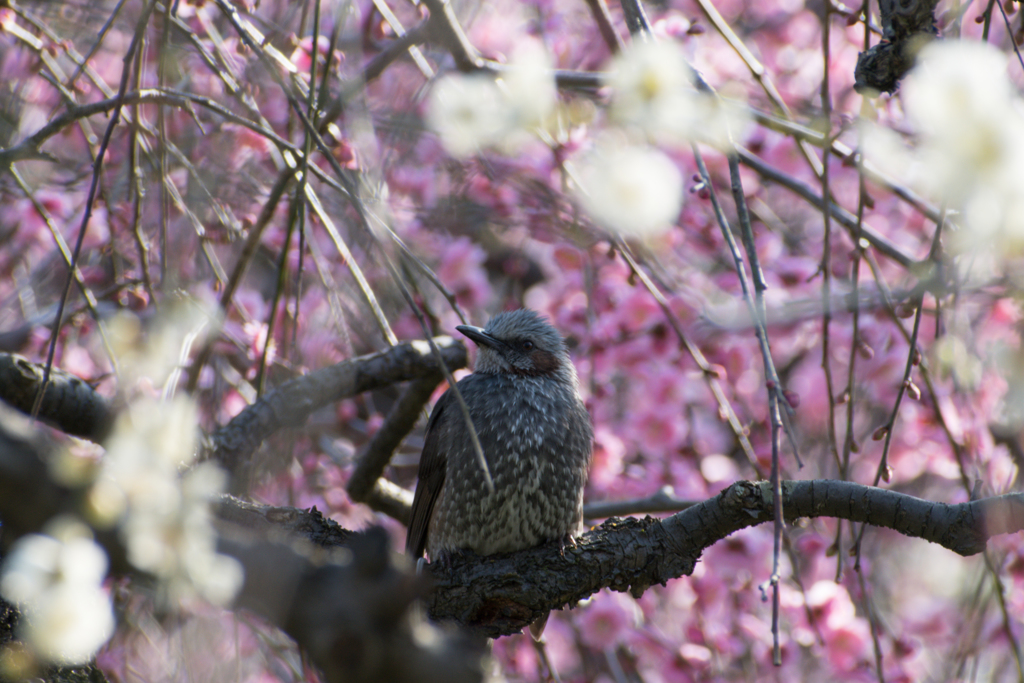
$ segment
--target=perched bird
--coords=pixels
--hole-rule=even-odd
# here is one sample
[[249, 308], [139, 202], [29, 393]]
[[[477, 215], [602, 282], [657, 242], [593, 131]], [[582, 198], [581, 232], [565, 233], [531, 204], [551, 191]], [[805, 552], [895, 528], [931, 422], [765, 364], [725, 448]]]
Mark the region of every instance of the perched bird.
[[[475, 372], [456, 384], [466, 403], [495, 487], [490, 493], [461, 408], [451, 389], [436, 403], [428, 422], [406, 545], [407, 554], [418, 558], [426, 551], [432, 561], [458, 550], [468, 550], [484, 555], [521, 550], [555, 540], [569, 541], [582, 531], [583, 492], [591, 459], [593, 433], [590, 418], [579, 394], [578, 379], [563, 339], [556, 330], [534, 311], [524, 309], [497, 314], [484, 329], [461, 325], [456, 328], [479, 346]], [[538, 639], [547, 616], [531, 624], [531, 631]]]

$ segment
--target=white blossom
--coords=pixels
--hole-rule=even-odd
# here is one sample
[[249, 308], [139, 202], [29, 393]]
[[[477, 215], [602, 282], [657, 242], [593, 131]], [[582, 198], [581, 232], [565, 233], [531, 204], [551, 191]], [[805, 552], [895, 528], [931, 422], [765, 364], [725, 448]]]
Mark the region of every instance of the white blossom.
[[225, 475], [211, 462], [193, 466], [197, 451], [199, 415], [195, 404], [184, 395], [171, 398], [182, 359], [208, 320], [187, 315], [189, 309], [179, 308], [166, 319], [157, 321], [144, 339], [141, 325], [133, 317], [121, 316], [111, 325], [114, 343], [124, 361], [122, 377], [129, 388], [144, 377], [164, 388], [162, 399], [141, 395], [128, 400], [106, 445], [107, 450], [99, 473], [86, 499], [91, 523], [101, 527], [118, 527], [130, 564], [158, 578], [162, 598], [170, 604], [198, 596], [221, 605], [231, 600], [242, 583], [242, 568], [234, 559], [215, 553], [216, 537], [208, 511], [209, 500], [224, 488]]
[[51, 534], [29, 534], [19, 539], [5, 558], [0, 573], [0, 593], [9, 600], [19, 605], [23, 613], [19, 634], [39, 657], [49, 662], [61, 664], [76, 664], [88, 661], [113, 633], [114, 619], [110, 600], [102, 586], [108, 563], [106, 553], [88, 535], [88, 529], [79, 523], [58, 520], [47, 526]]
[[129, 560], [134, 566], [161, 579], [165, 599], [174, 603], [197, 595], [218, 604], [224, 604], [233, 598], [243, 580], [241, 567], [234, 559], [216, 554], [216, 540], [208, 508], [209, 500], [224, 488], [224, 474], [213, 463], [203, 463], [181, 476], [179, 469], [193, 461], [196, 447], [197, 412], [194, 404], [187, 398], [179, 397], [167, 402], [145, 399], [136, 400], [120, 417], [109, 443], [103, 470], [90, 496], [90, 506], [95, 511], [116, 515]]
[[1021, 114], [1021, 102], [1015, 95], [1007, 77], [1005, 55], [987, 44], [959, 40], [935, 41], [920, 53], [917, 65], [903, 85], [903, 98], [908, 117], [920, 135], [919, 152], [926, 188], [951, 208], [962, 212], [964, 228], [950, 241], [953, 249], [988, 252], [998, 257], [1018, 256], [1024, 253], [1024, 140], [1024, 118]]
[[554, 67], [548, 54], [542, 47], [534, 43], [526, 43], [514, 52], [507, 69], [503, 74], [499, 82], [511, 119], [508, 123], [510, 130], [519, 129], [525, 130], [541, 126], [554, 110], [557, 102], [557, 90], [553, 74]]
[[638, 41], [618, 55], [614, 60], [606, 81], [614, 93], [610, 111], [613, 119], [620, 122], [635, 125], [655, 134], [673, 127], [679, 111], [687, 108], [686, 91], [690, 86], [690, 78], [687, 65], [680, 49], [676, 44], [668, 41], [644, 42]]
[[898, 178], [907, 183], [914, 183], [919, 177], [922, 169], [915, 152], [899, 134], [890, 128], [879, 125], [867, 119], [861, 119], [858, 123], [861, 150], [866, 165], [894, 178]]
[[478, 153], [480, 149], [498, 142], [506, 131], [504, 104], [502, 93], [492, 77], [481, 74], [450, 74], [439, 79], [432, 88], [427, 109], [427, 123], [440, 136], [442, 144], [451, 155], [462, 158]]
[[746, 123], [746, 115], [740, 107], [711, 93], [698, 91], [694, 86], [690, 68], [680, 47], [671, 41], [635, 42], [614, 59], [606, 82], [614, 92], [609, 113], [613, 121], [640, 131], [652, 140], [669, 142], [701, 141], [723, 149], [731, 146], [731, 136], [739, 134]]
[[427, 124], [439, 135], [446, 150], [455, 157], [464, 158], [490, 147], [498, 147], [507, 151], [515, 147], [525, 136], [543, 125], [555, 108], [557, 96], [551, 59], [539, 45], [528, 43], [516, 50], [499, 79], [487, 74], [449, 74], [439, 79], [432, 88], [427, 108]]
[[663, 153], [651, 147], [629, 145], [615, 141], [604, 141], [581, 162], [579, 194], [584, 206], [594, 219], [610, 230], [625, 235], [645, 237], [665, 231], [675, 223], [682, 205], [682, 176], [676, 165]]
[[47, 661], [62, 664], [78, 664], [88, 662], [113, 633], [115, 623], [110, 598], [100, 586], [73, 585], [65, 583], [56, 583], [37, 600], [26, 606], [24, 612], [25, 623], [20, 634], [39, 656]]
[[220, 325], [217, 318], [202, 314], [193, 306], [180, 304], [172, 307], [169, 312], [160, 317], [146, 331], [137, 316], [127, 312], [119, 313], [108, 322], [108, 335], [116, 357], [120, 364], [121, 385], [132, 389], [143, 379], [157, 387], [161, 387], [165, 396], [172, 395], [192, 345], [203, 330]]

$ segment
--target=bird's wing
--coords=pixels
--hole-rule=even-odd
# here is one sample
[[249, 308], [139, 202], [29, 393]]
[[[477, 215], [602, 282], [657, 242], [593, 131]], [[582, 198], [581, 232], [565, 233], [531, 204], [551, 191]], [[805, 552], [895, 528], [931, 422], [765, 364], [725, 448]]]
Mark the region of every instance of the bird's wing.
[[410, 522], [407, 533], [406, 554], [418, 558], [424, 554], [430, 522], [435, 503], [444, 485], [447, 465], [447, 454], [441, 448], [441, 435], [445, 430], [445, 423], [448, 416], [444, 416], [452, 400], [452, 395], [450, 390], [439, 399], [432, 412], [427, 424], [424, 447], [421, 456], [418, 473], [418, 481], [413, 501]]

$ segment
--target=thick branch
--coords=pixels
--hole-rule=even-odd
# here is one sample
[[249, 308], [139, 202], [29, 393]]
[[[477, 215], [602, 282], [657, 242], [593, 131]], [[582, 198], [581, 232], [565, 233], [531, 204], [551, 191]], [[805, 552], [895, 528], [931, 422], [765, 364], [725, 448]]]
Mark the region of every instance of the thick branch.
[[[83, 380], [65, 371], [53, 367], [38, 414], [39, 419], [56, 427], [66, 433], [99, 442], [107, 435], [112, 424], [113, 416], [109, 402]], [[16, 354], [0, 353], [0, 400], [4, 401], [25, 414], [30, 414], [37, 394], [43, 382], [44, 366]]]
[[[264, 439], [283, 428], [301, 426], [311, 413], [332, 402], [364, 392], [420, 377], [439, 373], [436, 359], [425, 341], [404, 342], [386, 351], [350, 360], [300, 376], [282, 385], [244, 410], [229, 423], [211, 435], [206, 457], [222, 464], [238, 479], [247, 473], [252, 455]], [[464, 344], [446, 336], [434, 339], [447, 366], [452, 369], [464, 367], [468, 361]]]
[[353, 501], [366, 502], [399, 444], [412, 429], [433, 391], [443, 378], [439, 372], [427, 374], [410, 382], [385, 419], [380, 428], [357, 456], [356, 466], [347, 484], [347, 490]]
[[33, 427], [28, 419], [0, 401], [0, 521], [3, 525], [3, 532], [0, 536], [4, 549], [21, 535], [37, 531], [53, 516], [62, 510], [62, 501], [70, 500], [69, 490], [54, 483], [50, 478], [46, 463], [57, 449], [49, 438]]
[[[399, 683], [471, 682], [483, 679], [480, 644], [459, 634], [434, 631], [410, 605], [426, 591], [426, 583], [401, 562], [394, 564], [387, 533], [380, 528], [364, 533], [348, 532], [318, 512], [256, 505], [223, 496], [215, 506], [220, 537], [219, 550], [238, 559], [244, 567], [245, 583], [235, 605], [258, 612], [288, 632], [319, 667], [329, 683], [392, 681]], [[5, 547], [25, 534], [39, 531], [57, 514], [82, 514], [88, 484], [70, 488], [53, 483], [47, 461], [58, 457], [55, 446], [25, 418], [0, 403], [0, 519]], [[108, 553], [112, 575], [131, 575], [144, 581], [151, 579], [128, 564], [125, 549], [116, 529], [96, 533], [97, 540]]]
[[[452, 559], [450, 569], [429, 568], [437, 588], [428, 601], [429, 612], [434, 619], [456, 621], [490, 637], [514, 633], [546, 611], [572, 605], [604, 587], [640, 595], [651, 586], [691, 573], [703, 551], [736, 531], [772, 520], [772, 497], [768, 483], [740, 481], [714, 497], [664, 519], [611, 519], [582, 536], [576, 545], [562, 550], [554, 543], [518, 553], [480, 558], [468, 553]], [[926, 501], [905, 494], [849, 482], [818, 480], [787, 482], [783, 485], [784, 516], [789, 522], [802, 517], [834, 517], [892, 529], [907, 536], [929, 540], [964, 556], [980, 553], [991, 536], [1024, 530], [1024, 494], [1011, 494], [957, 504]], [[41, 454], [46, 447], [22, 417], [0, 409], [0, 519], [4, 521], [5, 543], [38, 529], [54, 514], [78, 510], [81, 492], [55, 485], [50, 479]], [[218, 508], [218, 516], [250, 529], [257, 540], [299, 536], [325, 547], [346, 540], [315, 512], [281, 508], [263, 508], [225, 499]], [[114, 572], [128, 571], [115, 536], [107, 532], [98, 538], [109, 549]], [[303, 568], [300, 582], [313, 581], [309, 595], [322, 595], [321, 574], [311, 578]], [[362, 360], [366, 367], [389, 366], [384, 360], [399, 349]], [[293, 584], [282, 586], [281, 595], [296, 595], [304, 589]], [[261, 557], [266, 548], [256, 551], [236, 550], [241, 558]], [[374, 382], [356, 379], [348, 381], [366, 389]], [[314, 607], [288, 607], [289, 614]], [[263, 606], [268, 614], [277, 614], [270, 606]], [[318, 611], [314, 621], [326, 623]], [[282, 572], [290, 564], [281, 560]]]
[[[581, 537], [576, 546], [561, 551], [556, 543], [517, 553], [481, 558], [469, 555], [454, 558], [449, 573], [430, 565], [437, 587], [427, 606], [432, 617], [468, 625], [491, 637], [516, 633], [544, 612], [570, 606], [605, 587], [639, 596], [651, 586], [691, 573], [703, 550], [738, 530], [772, 521], [772, 497], [768, 482], [737, 482], [718, 495], [665, 519], [611, 519]], [[966, 556], [981, 552], [990, 536], [1024, 530], [1024, 494], [1012, 494], [953, 505], [922, 500], [900, 493], [849, 482], [820, 480], [783, 483], [784, 515], [789, 522], [802, 517], [834, 517], [889, 528], [911, 537], [923, 538]]]
[[425, 579], [398, 568], [391, 562], [388, 533], [378, 527], [352, 536], [334, 562], [311, 562], [308, 552], [298, 552], [285, 544], [222, 540], [219, 549], [241, 561], [245, 568], [245, 582], [236, 604], [261, 614], [280, 626], [299, 643], [331, 683], [390, 681], [398, 683], [468, 683], [483, 680], [483, 643], [458, 634], [444, 634], [422, 622], [423, 617], [409, 611], [415, 599], [425, 591]]

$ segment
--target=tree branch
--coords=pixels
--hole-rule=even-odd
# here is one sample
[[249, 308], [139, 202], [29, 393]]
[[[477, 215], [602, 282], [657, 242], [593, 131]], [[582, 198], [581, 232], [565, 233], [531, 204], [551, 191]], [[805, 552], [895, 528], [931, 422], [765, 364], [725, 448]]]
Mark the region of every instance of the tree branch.
[[[390, 552], [388, 534], [380, 527], [363, 533], [348, 532], [316, 511], [255, 505], [225, 495], [213, 506], [218, 519], [219, 551], [234, 557], [244, 566], [245, 582], [234, 605], [257, 612], [285, 630], [302, 647], [330, 683], [359, 683], [385, 680], [400, 683], [469, 683], [483, 679], [481, 641], [458, 633], [440, 631], [423, 622], [422, 615], [409, 607], [427, 591], [427, 583]], [[61, 513], [82, 514], [89, 483], [72, 488], [53, 482], [47, 462], [58, 456], [55, 445], [26, 419], [0, 403], [0, 520], [3, 526], [2, 540], [5, 548], [25, 534], [39, 532], [49, 520]], [[133, 576], [144, 583], [152, 578], [129, 565], [118, 530], [96, 531], [96, 539], [108, 554], [112, 576]]]
[[[516, 632], [548, 610], [569, 606], [605, 587], [639, 596], [651, 586], [691, 573], [704, 550], [738, 530], [771, 521], [773, 504], [769, 483], [738, 481], [718, 495], [664, 519], [612, 518], [582, 536], [574, 546], [562, 549], [555, 543], [516, 553], [479, 558], [471, 553], [456, 554], [446, 568], [430, 564], [428, 571], [437, 588], [427, 599], [429, 615], [439, 621], [454, 621], [490, 638]], [[396, 617], [420, 591], [408, 575], [391, 567], [388, 553], [373, 549], [382, 543], [370, 540], [366, 557], [350, 560], [319, 552], [295, 552], [294, 541], [303, 540], [323, 549], [352, 545], [354, 536], [316, 512], [254, 505], [224, 496], [216, 507], [217, 516], [235, 532], [222, 530], [222, 549], [243, 561], [248, 579], [239, 602], [283, 624], [292, 636], [317, 655], [317, 661], [328, 671], [337, 665], [336, 652], [314, 637], [326, 623], [335, 623], [331, 643], [379, 644], [380, 640], [352, 641], [352, 633], [360, 633], [360, 608], [391, 622], [390, 635], [405, 643], [407, 623]], [[896, 492], [850, 482], [819, 480], [783, 482], [784, 519], [831, 517], [867, 523], [933, 542], [964, 556], [980, 553], [991, 536], [1024, 530], [1024, 494], [1010, 494], [956, 504], [932, 502]], [[4, 543], [37, 530], [58, 512], [72, 512], [80, 506], [83, 492], [56, 485], [50, 479], [42, 454], [48, 447], [25, 419], [0, 409], [0, 518], [4, 523]], [[109, 550], [115, 574], [130, 571], [115, 533], [99, 533], [98, 540]], [[365, 605], [352, 589], [356, 585], [378, 587]], [[402, 346], [369, 359], [381, 359], [401, 350]], [[286, 540], [292, 549], [272, 545]], [[388, 667], [386, 658], [374, 661]], [[350, 588], [337, 588], [336, 580]]]
[[[772, 498], [769, 483], [739, 481], [716, 496], [665, 519], [610, 519], [582, 536], [574, 547], [562, 550], [554, 543], [522, 552], [482, 558], [467, 553], [453, 558], [450, 571], [429, 565], [437, 587], [427, 604], [432, 618], [459, 622], [492, 637], [515, 633], [547, 611], [573, 605], [603, 588], [632, 593], [637, 598], [651, 586], [691, 573], [704, 550], [738, 530], [772, 521]], [[923, 500], [908, 495], [851, 482], [818, 480], [783, 482], [783, 511], [787, 522], [804, 517], [834, 517], [892, 529], [904, 535], [929, 540], [966, 557], [982, 551], [991, 536], [1024, 530], [1024, 494], [1010, 494], [953, 505]]]
[[[287, 382], [246, 408], [226, 425], [210, 435], [204, 459], [212, 459], [227, 468], [237, 482], [244, 481], [251, 467], [251, 456], [265, 439], [282, 428], [301, 426], [311, 413], [332, 402], [361, 393], [427, 375], [435, 375], [441, 371], [426, 341], [415, 341], [400, 344], [382, 352], [346, 361], [301, 376]], [[453, 369], [464, 367], [467, 362], [466, 346], [450, 337], [442, 336], [434, 339], [447, 366]]]
[[[82, 437], [98, 443], [108, 434], [113, 421], [113, 412], [108, 401], [83, 380], [63, 370], [53, 368], [38, 413], [38, 418], [70, 435]], [[31, 414], [34, 400], [43, 384], [44, 366], [16, 354], [0, 353], [0, 400], [26, 414]]]
[[379, 480], [397, 447], [414, 426], [422, 410], [429, 400], [431, 395], [443, 378], [439, 372], [433, 372], [413, 380], [406, 388], [370, 441], [362, 448], [356, 459], [356, 466], [348, 480], [347, 490], [351, 498], [357, 502], [366, 502], [374, 489], [375, 483]]

